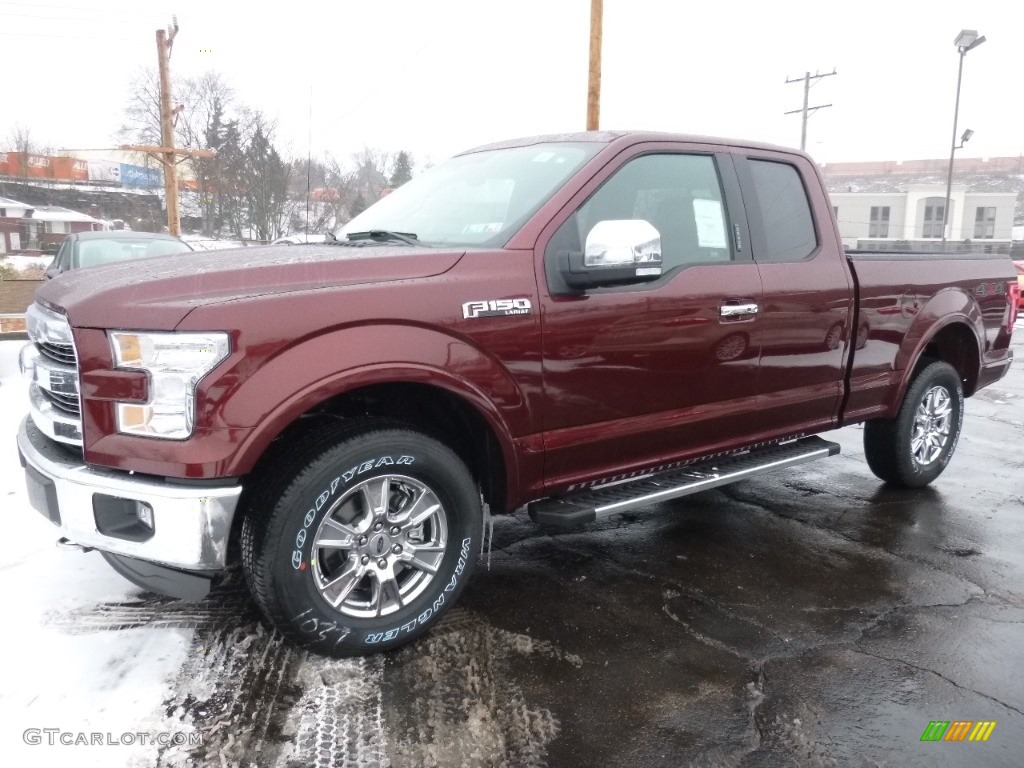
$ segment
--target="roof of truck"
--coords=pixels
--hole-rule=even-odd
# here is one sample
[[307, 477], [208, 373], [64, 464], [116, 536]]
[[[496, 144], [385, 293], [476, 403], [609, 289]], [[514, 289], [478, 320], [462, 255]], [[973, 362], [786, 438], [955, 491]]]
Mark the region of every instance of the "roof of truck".
[[727, 138], [665, 132], [637, 130], [629, 131], [594, 131], [554, 134], [547, 134], [501, 141], [476, 147], [459, 154], [468, 154], [481, 151], [533, 145], [547, 143], [563, 143], [584, 142], [609, 144], [622, 140], [629, 144], [644, 142], [663, 142], [667, 141], [719, 145], [729, 147], [742, 147], [775, 151], [796, 154], [803, 154], [798, 149], [742, 139]]

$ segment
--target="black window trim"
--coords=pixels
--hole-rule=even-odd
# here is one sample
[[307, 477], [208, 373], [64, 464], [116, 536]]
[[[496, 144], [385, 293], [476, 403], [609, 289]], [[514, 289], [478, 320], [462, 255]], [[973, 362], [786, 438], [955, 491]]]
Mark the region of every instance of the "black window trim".
[[[823, 250], [823, 235], [813, 201], [809, 193], [807, 180], [798, 161], [776, 156], [745, 154], [735, 155], [735, 166], [744, 199], [751, 201], [751, 205], [746, 206], [749, 227], [751, 232], [751, 243], [753, 251], [753, 259], [756, 263], [764, 264], [804, 263], [816, 259]], [[749, 163], [757, 161], [791, 166], [802, 184], [817, 245], [803, 258], [779, 259], [758, 258], [758, 254], [765, 254], [768, 250], [764, 224], [757, 204], [758, 198]]]
[[594, 176], [604, 176], [595, 188], [586, 191], [587, 185], [575, 194], [549, 223], [538, 243], [543, 243], [543, 262], [549, 293], [553, 296], [568, 296], [579, 295], [562, 283], [554, 258], [548, 254], [548, 247], [558, 230], [625, 165], [641, 157], [652, 155], [690, 155], [711, 157], [722, 193], [727, 237], [732, 258], [729, 262], [713, 261], [685, 263], [673, 268], [651, 282], [620, 286], [607, 286], [586, 290], [587, 295], [598, 295], [608, 293], [647, 292], [660, 289], [683, 272], [694, 267], [708, 266], [727, 267], [753, 263], [750, 230], [732, 154], [715, 148], [702, 149], [677, 147], [666, 147], [660, 143], [637, 152], [623, 152], [611, 158]]

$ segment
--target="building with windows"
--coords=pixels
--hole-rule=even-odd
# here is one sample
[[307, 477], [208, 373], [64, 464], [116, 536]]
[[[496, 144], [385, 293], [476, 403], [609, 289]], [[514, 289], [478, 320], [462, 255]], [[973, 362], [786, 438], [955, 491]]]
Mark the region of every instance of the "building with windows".
[[10, 253], [52, 251], [63, 241], [66, 235], [75, 232], [104, 230], [108, 228], [108, 222], [59, 206], [32, 206], [0, 196], [0, 254]]
[[[927, 250], [934, 247], [934, 241], [942, 239], [946, 189], [944, 185], [908, 184], [899, 192], [830, 192], [844, 247], [871, 250]], [[946, 223], [946, 240], [957, 244], [957, 249], [980, 250], [987, 252], [1008, 252], [1012, 240], [1017, 193], [1011, 192], [989, 192], [973, 191], [963, 184], [953, 186], [950, 197], [950, 208]]]
[[[846, 246], [868, 249], [924, 250], [935, 249], [934, 241], [942, 239], [947, 177], [950, 163], [948, 159], [828, 163], [820, 167], [839, 221], [841, 235]], [[946, 240], [958, 249], [1003, 252], [1009, 250], [1011, 241], [1019, 241], [1024, 230], [1024, 156], [981, 158], [957, 157], [954, 162], [950, 209], [946, 224]]]

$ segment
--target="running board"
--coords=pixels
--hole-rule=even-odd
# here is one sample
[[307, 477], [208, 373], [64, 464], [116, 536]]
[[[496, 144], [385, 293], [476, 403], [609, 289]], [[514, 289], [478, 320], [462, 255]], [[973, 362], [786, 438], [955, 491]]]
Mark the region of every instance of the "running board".
[[754, 449], [746, 452], [705, 461], [680, 468], [654, 473], [629, 481], [586, 490], [558, 498], [551, 498], [530, 504], [528, 510], [531, 517], [538, 524], [566, 527], [577, 526], [621, 512], [681, 497], [766, 473], [838, 454], [841, 446], [815, 436]]

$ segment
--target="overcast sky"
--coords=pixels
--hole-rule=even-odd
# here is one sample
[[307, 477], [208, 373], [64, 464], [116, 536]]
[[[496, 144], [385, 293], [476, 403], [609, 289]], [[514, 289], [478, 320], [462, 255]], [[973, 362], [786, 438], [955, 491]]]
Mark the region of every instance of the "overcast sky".
[[[171, 64], [176, 77], [216, 70], [235, 88], [240, 99], [277, 120], [281, 141], [290, 154], [305, 155], [310, 131], [313, 152], [346, 157], [363, 146], [411, 150], [417, 162], [441, 160], [462, 149], [504, 138], [585, 128], [590, 0], [376, 0], [319, 2], [297, 0], [269, 5], [188, 0], [127, 2], [123, 0], [0, 0], [0, 148], [17, 122], [30, 128], [36, 143], [68, 148], [113, 146], [133, 71], [156, 63], [154, 31], [177, 13], [180, 26]], [[962, 28], [978, 29], [989, 40], [966, 56], [959, 126], [976, 132], [961, 156], [986, 157], [1024, 154], [1024, 101], [1020, 37], [1024, 26], [1024, 3], [1019, 0], [770, 2], [679, 2], [675, 0], [605, 0], [602, 128], [636, 128], [739, 137], [799, 147], [800, 118], [782, 114], [802, 105], [802, 86], [783, 83], [808, 71], [839, 72], [811, 88], [811, 104], [833, 103], [810, 118], [808, 150], [819, 162], [947, 157], [950, 145], [958, 59], [953, 40]]]

